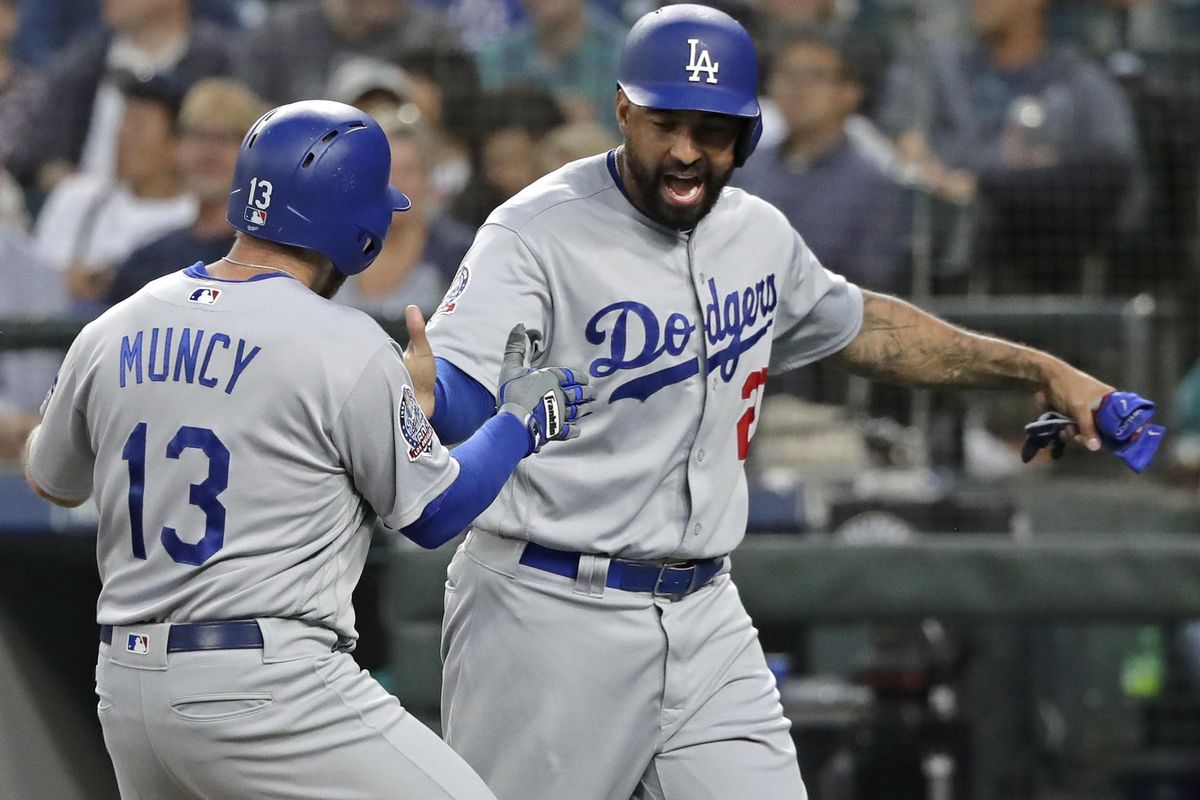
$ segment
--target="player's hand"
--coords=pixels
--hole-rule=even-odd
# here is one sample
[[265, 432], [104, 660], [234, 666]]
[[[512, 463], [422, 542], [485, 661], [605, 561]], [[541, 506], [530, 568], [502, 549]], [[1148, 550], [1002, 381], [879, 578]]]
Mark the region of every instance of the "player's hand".
[[425, 333], [425, 321], [419, 307], [409, 304], [406, 309], [406, 323], [410, 341], [404, 352], [403, 361], [412, 381], [414, 390], [421, 408], [427, 418], [432, 417], [435, 405], [434, 387], [436, 382], [436, 366], [433, 353]]
[[1102, 444], [1093, 417], [1093, 411], [1099, 408], [1101, 400], [1115, 389], [1062, 362], [1058, 362], [1049, 375], [1046, 384], [1037, 394], [1037, 400], [1043, 411], [1055, 411], [1071, 419], [1073, 423], [1063, 429], [1061, 436], [1070, 439], [1092, 451], [1100, 451]]
[[[1151, 422], [1156, 407], [1153, 402], [1129, 392], [1112, 392], [1103, 396], [1087, 416], [1093, 424], [1104, 447], [1112, 452], [1133, 470], [1140, 473], [1148, 466], [1162, 442], [1166, 431], [1163, 427]], [[1050, 410], [1025, 427], [1027, 438], [1022, 451], [1022, 460], [1028, 463], [1043, 447], [1050, 447], [1052, 457], [1058, 459], [1066, 443], [1062, 436], [1079, 427], [1075, 420]]]
[[526, 454], [538, 452], [548, 441], [572, 439], [579, 435], [578, 419], [590, 413], [584, 407], [595, 398], [585, 373], [563, 368], [532, 369], [526, 364], [530, 337], [521, 323], [512, 329], [506, 343], [499, 383], [499, 412], [509, 412], [524, 422], [530, 434], [530, 445]]

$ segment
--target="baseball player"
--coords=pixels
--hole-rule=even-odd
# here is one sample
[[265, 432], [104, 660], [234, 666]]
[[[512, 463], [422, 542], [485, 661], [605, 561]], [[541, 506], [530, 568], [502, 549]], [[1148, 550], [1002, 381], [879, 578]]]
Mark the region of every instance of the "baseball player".
[[730, 554], [745, 535], [748, 495], [743, 471], [768, 370], [787, 370], [827, 357], [858, 373], [917, 385], [1018, 387], [1045, 394], [1046, 404], [1079, 421], [1069, 430], [1091, 449], [1100, 447], [1090, 409], [1111, 388], [1043, 352], [957, 329], [897, 299], [865, 291], [826, 271], [777, 209], [725, 183], [753, 151], [761, 130], [755, 50], [747, 33], [725, 13], [686, 3], [653, 11], [633, 25], [624, 48], [614, 106], [624, 142], [615, 151], [567, 164], [503, 204], [483, 226], [429, 329], [434, 365], [412, 363], [436, 394], [432, 424], [447, 442], [465, 437], [485, 418], [498, 388], [499, 352], [512, 319], [539, 333], [533, 362], [586, 364], [598, 397], [586, 436], [524, 463], [472, 529], [448, 569], [443, 636], [443, 724], [448, 743], [476, 769], [501, 800], [758, 799], [804, 798], [805, 791], [774, 680], [729, 572]]
[[[158, 279], [86, 327], [70, 348], [26, 451], [26, 475], [37, 494], [68, 507], [94, 495], [100, 514], [97, 550], [102, 586], [96, 610], [101, 629], [96, 688], [103, 732], [124, 798], [473, 798], [494, 797], [472, 770], [358, 666], [350, 654], [357, 636], [351, 596], [362, 571], [375, 519], [428, 548], [455, 536], [489, 503], [520, 460], [551, 440], [572, 438], [588, 391], [568, 370], [531, 370], [523, 363], [528, 339], [518, 325], [504, 345], [499, 411], [451, 456], [434, 435], [395, 344], [367, 315], [328, 301], [345, 277], [366, 270], [379, 252], [394, 212], [408, 209], [409, 199], [388, 185], [390, 155], [385, 134], [369, 116], [342, 104], [315, 100], [284, 106], [264, 114], [242, 141], [227, 216], [238, 235], [228, 256]], [[420, 313], [409, 307], [411, 350], [428, 350]]]

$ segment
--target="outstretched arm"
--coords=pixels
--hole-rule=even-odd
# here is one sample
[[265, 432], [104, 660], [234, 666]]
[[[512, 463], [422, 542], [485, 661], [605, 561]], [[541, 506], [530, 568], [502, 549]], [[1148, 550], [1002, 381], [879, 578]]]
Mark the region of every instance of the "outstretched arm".
[[863, 325], [858, 335], [831, 360], [856, 374], [884, 381], [922, 387], [1003, 388], [1025, 389], [1036, 394], [1040, 405], [1075, 418], [1079, 426], [1076, 441], [1095, 451], [1101, 446], [1091, 415], [1102, 397], [1114, 389], [1046, 352], [956, 327], [896, 298], [864, 290]]

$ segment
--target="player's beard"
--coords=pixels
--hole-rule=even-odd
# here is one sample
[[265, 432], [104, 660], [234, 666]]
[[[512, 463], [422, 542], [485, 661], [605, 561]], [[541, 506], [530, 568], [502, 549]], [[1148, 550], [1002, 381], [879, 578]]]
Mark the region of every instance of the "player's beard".
[[347, 276], [335, 268], [330, 267], [326, 273], [312, 289], [322, 297], [331, 301], [346, 281]]
[[[707, 162], [688, 168], [675, 158], [669, 158], [653, 170], [646, 167], [627, 141], [624, 145], [626, 151], [624, 163], [630, 173], [627, 177], [633, 182], [644, 205], [641, 210], [653, 220], [665, 226], [679, 230], [691, 230], [714, 208], [722, 190], [731, 178], [734, 169], [731, 165], [722, 175], [714, 175]], [[669, 204], [662, 196], [661, 190], [667, 174], [691, 173], [698, 170], [704, 193], [702, 201], [694, 208], [683, 208]]]

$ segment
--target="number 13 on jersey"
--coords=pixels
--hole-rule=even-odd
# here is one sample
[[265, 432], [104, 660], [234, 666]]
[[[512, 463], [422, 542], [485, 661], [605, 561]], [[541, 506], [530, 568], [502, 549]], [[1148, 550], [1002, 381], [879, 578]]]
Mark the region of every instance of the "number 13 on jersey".
[[[163, 526], [160, 538], [165, 550], [176, 563], [200, 565], [223, 547], [227, 510], [216, 497], [228, 487], [230, 452], [211, 429], [181, 426], [167, 445], [165, 456], [177, 460], [186, 448], [199, 449], [208, 459], [208, 475], [202, 483], [190, 485], [189, 502], [204, 511], [206, 524], [203, 537], [194, 544], [183, 541], [174, 528]], [[143, 560], [147, 558], [144, 536], [144, 503], [146, 491], [147, 422], [139, 422], [128, 437], [121, 458], [127, 462], [130, 481], [128, 501], [133, 556]]]

